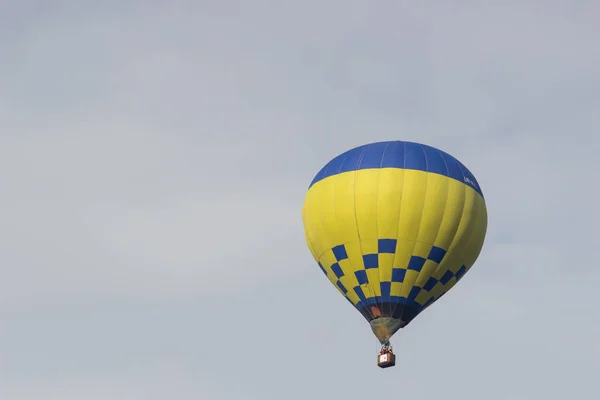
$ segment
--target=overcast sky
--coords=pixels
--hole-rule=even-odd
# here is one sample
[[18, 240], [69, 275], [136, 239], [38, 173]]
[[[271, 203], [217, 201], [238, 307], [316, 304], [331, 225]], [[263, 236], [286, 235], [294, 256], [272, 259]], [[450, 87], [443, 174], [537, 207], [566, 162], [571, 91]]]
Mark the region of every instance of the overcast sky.
[[[0, 396], [7, 400], [175, 400], [318, 399], [363, 400], [368, 398], [526, 400], [600, 397], [597, 381], [600, 368], [600, 301], [598, 260], [600, 113], [600, 3], [591, 1], [456, 1], [431, 2], [330, 0], [60, 1], [20, 1], [0, 5]], [[488, 201], [489, 225], [486, 243], [477, 264], [449, 294], [393, 337], [398, 366], [384, 371], [376, 367], [377, 342], [364, 318], [344, 300], [318, 268], [304, 242], [301, 213], [304, 194], [315, 173], [331, 158], [355, 145], [393, 139], [416, 141], [439, 147], [461, 160], [478, 178]]]

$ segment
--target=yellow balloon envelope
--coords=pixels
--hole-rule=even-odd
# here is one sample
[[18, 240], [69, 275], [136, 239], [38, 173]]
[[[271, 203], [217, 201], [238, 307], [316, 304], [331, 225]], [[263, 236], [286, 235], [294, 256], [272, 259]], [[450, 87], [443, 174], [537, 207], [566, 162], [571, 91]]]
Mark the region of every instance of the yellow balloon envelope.
[[391, 336], [453, 287], [469, 270], [478, 257], [483, 245], [487, 227], [487, 211], [483, 194], [475, 177], [463, 164], [448, 154], [430, 146], [409, 142], [394, 141], [369, 144], [352, 149], [331, 160], [315, 177], [308, 190], [303, 207], [303, 219], [307, 243], [312, 254], [323, 272], [344, 297], [368, 320], [374, 333], [381, 343], [388, 343]]

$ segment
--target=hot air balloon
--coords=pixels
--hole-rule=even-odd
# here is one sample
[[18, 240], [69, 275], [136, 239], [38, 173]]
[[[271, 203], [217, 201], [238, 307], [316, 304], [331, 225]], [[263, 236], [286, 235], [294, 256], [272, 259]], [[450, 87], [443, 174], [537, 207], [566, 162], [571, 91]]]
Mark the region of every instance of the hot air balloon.
[[478, 257], [483, 245], [487, 227], [487, 210], [483, 194], [475, 177], [461, 162], [447, 153], [430, 146], [413, 142], [389, 141], [358, 146], [335, 157], [319, 171], [309, 186], [302, 211], [306, 242], [319, 267], [339, 292], [365, 317], [382, 346], [377, 365], [383, 368], [395, 365], [395, 356], [391, 347], [390, 338], [451, 289], [470, 269]]

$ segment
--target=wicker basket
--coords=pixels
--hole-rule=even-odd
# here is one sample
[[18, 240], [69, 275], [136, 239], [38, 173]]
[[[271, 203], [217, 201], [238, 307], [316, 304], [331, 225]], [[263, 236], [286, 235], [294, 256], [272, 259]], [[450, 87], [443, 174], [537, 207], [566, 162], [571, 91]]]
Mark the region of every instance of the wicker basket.
[[395, 365], [395, 355], [392, 353], [383, 353], [385, 354], [380, 354], [378, 357], [378, 366], [382, 368], [386, 368], [391, 367]]

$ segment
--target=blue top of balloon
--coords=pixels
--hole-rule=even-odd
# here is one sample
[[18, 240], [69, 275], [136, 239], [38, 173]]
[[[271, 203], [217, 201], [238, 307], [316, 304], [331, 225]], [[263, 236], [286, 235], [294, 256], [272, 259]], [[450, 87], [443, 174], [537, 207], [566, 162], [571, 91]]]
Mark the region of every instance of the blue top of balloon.
[[418, 170], [442, 175], [464, 183], [471, 187], [483, 197], [483, 193], [474, 175], [457, 159], [445, 152], [431, 146], [407, 141], [388, 141], [368, 144], [357, 147], [343, 153], [333, 159], [322, 168], [312, 181], [310, 186], [328, 177], [346, 172], [366, 169], [391, 168]]

